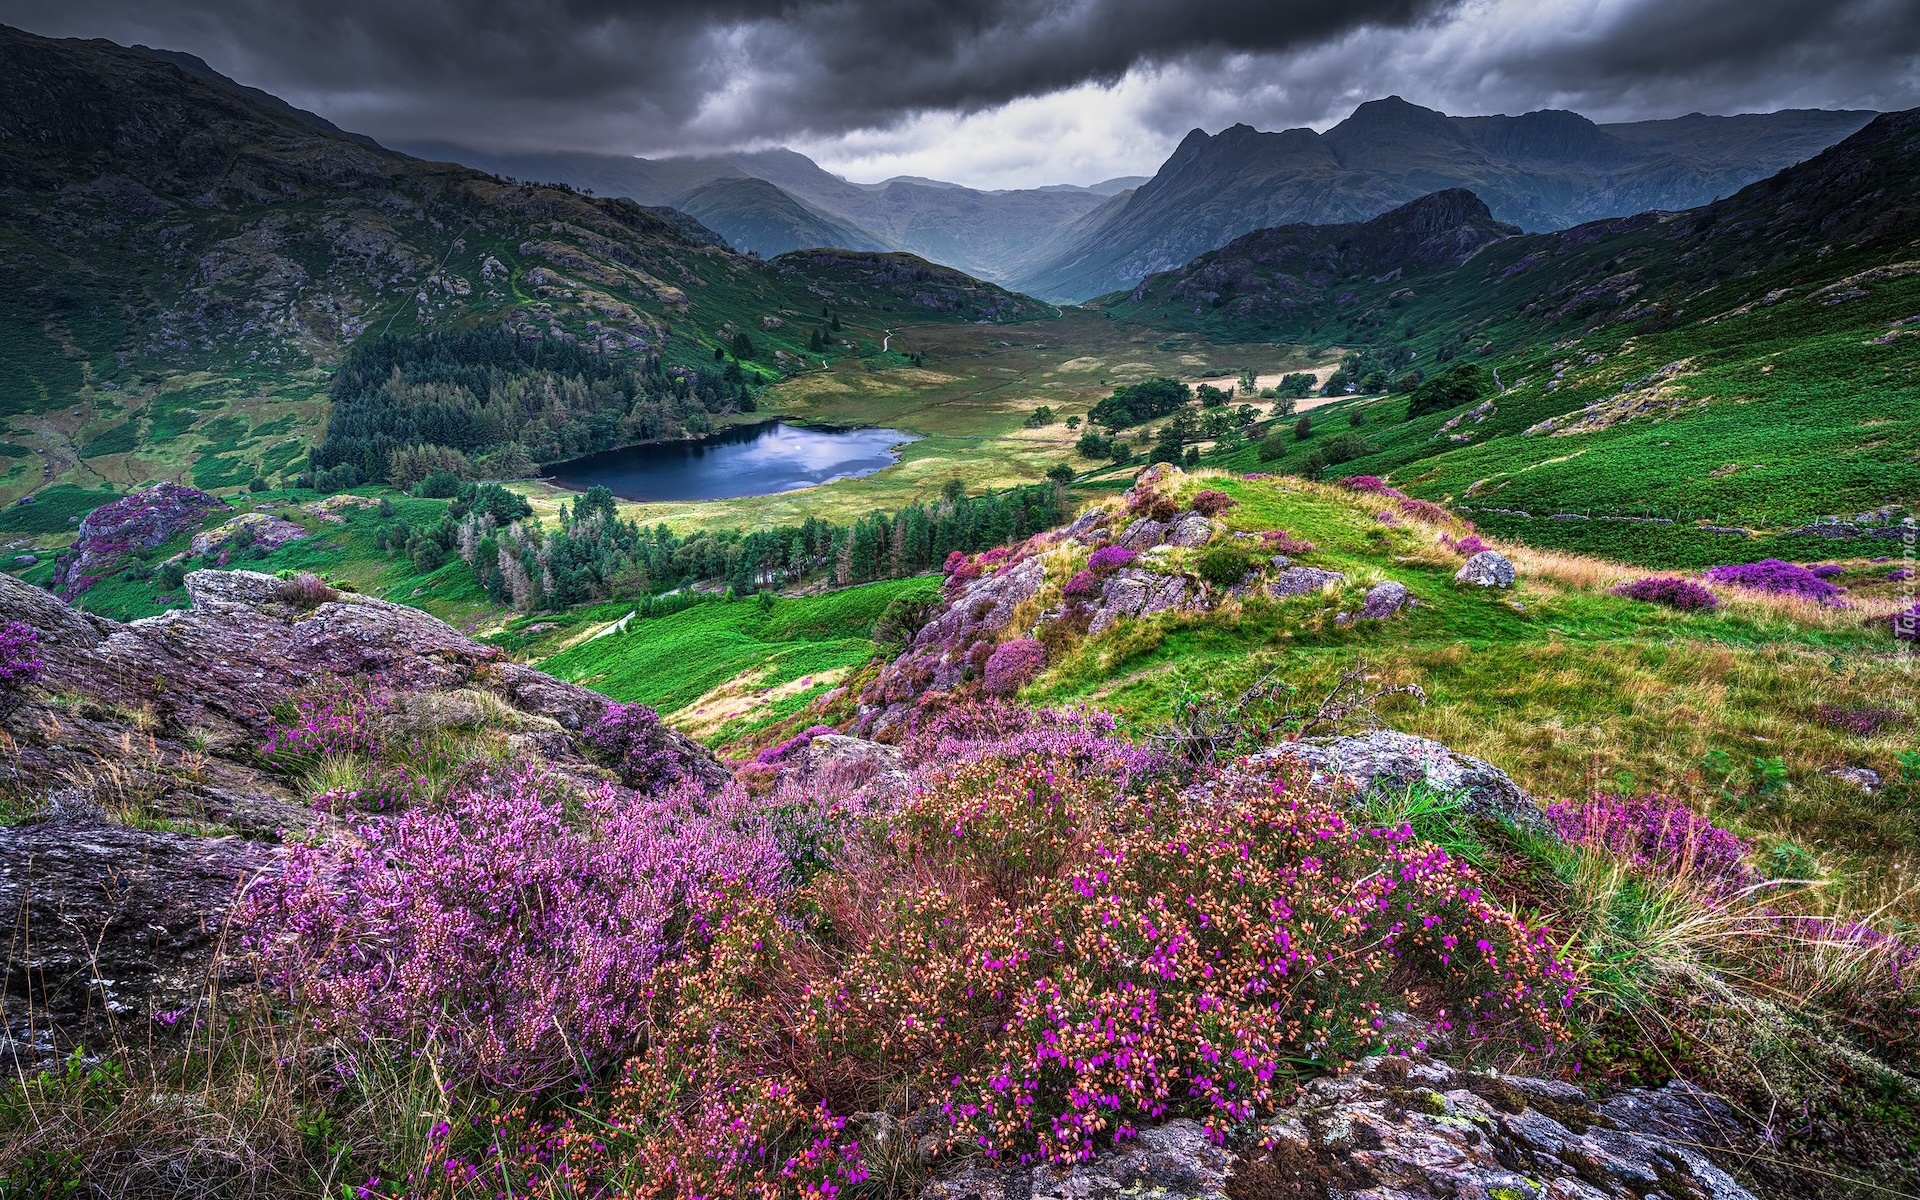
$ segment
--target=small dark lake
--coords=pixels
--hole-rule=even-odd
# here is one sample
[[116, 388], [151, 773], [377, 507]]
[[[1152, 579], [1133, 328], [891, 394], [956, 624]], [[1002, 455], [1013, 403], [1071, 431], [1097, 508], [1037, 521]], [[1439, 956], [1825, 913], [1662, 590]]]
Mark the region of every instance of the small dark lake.
[[919, 439], [915, 435], [883, 428], [841, 430], [799, 427], [776, 421], [731, 429], [698, 441], [648, 444], [615, 449], [548, 466], [543, 473], [556, 486], [581, 491], [603, 484], [619, 499], [648, 502], [713, 500], [779, 493], [870, 474], [898, 462], [896, 447]]

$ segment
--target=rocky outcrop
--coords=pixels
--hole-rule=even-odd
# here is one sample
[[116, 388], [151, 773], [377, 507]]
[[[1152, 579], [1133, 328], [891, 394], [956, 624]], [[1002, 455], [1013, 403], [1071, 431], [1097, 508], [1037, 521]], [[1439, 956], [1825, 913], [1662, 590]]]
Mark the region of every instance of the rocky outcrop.
[[1479, 552], [1470, 557], [1454, 576], [1456, 582], [1482, 587], [1508, 588], [1515, 581], [1515, 570], [1511, 562], [1502, 555], [1493, 550]]
[[1274, 1118], [1227, 1149], [1215, 1145], [1199, 1123], [1182, 1119], [1147, 1129], [1087, 1164], [996, 1167], [977, 1161], [952, 1169], [921, 1193], [931, 1200], [1078, 1200], [1135, 1196], [1157, 1200], [1468, 1200], [1754, 1200], [1709, 1154], [1732, 1149], [1747, 1136], [1735, 1115], [1716, 1099], [1679, 1083], [1654, 1091], [1632, 1090], [1597, 1103], [1577, 1086], [1551, 1079], [1461, 1070], [1419, 1054], [1375, 1056], [1348, 1073], [1314, 1080]]
[[1335, 1200], [1413, 1200], [1494, 1197], [1531, 1200], [1640, 1200], [1657, 1196], [1703, 1200], [1753, 1200], [1701, 1147], [1725, 1144], [1727, 1131], [1739, 1128], [1730, 1110], [1710, 1097], [1677, 1084], [1657, 1092], [1629, 1091], [1597, 1105], [1576, 1085], [1528, 1077], [1464, 1072], [1427, 1057], [1380, 1056], [1366, 1061], [1350, 1074], [1317, 1079], [1264, 1130], [1265, 1149], [1249, 1149], [1225, 1196], [1312, 1196]]
[[32, 1069], [80, 1042], [101, 1050], [163, 1036], [219, 982], [212, 972], [226, 912], [248, 880], [277, 868], [277, 848], [260, 842], [135, 829], [109, 823], [83, 799], [68, 797], [67, 810], [37, 825], [0, 826], [0, 911], [11, 950], [5, 962], [5, 1030], [0, 1039], [0, 1066]]
[[1092, 1162], [1063, 1166], [1026, 1166], [1003, 1168], [975, 1165], [933, 1182], [921, 1193], [925, 1200], [1093, 1200], [1099, 1198], [1139, 1197], [1143, 1200], [1226, 1200], [1235, 1155], [1213, 1144], [1202, 1124], [1184, 1119], [1141, 1130], [1137, 1138], [1121, 1144]]
[[1201, 585], [1182, 576], [1153, 573], [1135, 568], [1127, 568], [1115, 573], [1104, 583], [1101, 602], [1088, 627], [1088, 635], [1095, 635], [1124, 619], [1150, 616], [1161, 612], [1204, 607], [1205, 601], [1204, 590]]
[[[606, 697], [516, 664], [422, 611], [368, 597], [302, 588], [254, 571], [198, 571], [185, 577], [193, 607], [123, 624], [74, 610], [50, 594], [0, 574], [0, 616], [32, 625], [47, 673], [0, 725], [0, 788], [25, 802], [33, 823], [0, 827], [0, 910], [19, 922], [6, 983], [9, 1046], [38, 1058], [98, 1035], [104, 1021], [139, 1027], [199, 995], [222, 916], [247, 873], [273, 869], [280, 834], [316, 830], [324, 821], [258, 753], [276, 706], [330, 676], [371, 680], [388, 702], [380, 719], [401, 734], [458, 729], [499, 731], [515, 752], [543, 759], [555, 771], [596, 787], [607, 778], [573, 737], [607, 711]], [[717, 787], [729, 774], [705, 749], [664, 727], [657, 735], [683, 773]]]
[[1341, 585], [1345, 578], [1341, 572], [1311, 567], [1289, 566], [1277, 573], [1268, 583], [1268, 591], [1276, 600], [1310, 594]]
[[1282, 759], [1307, 768], [1315, 779], [1343, 784], [1363, 793], [1373, 790], [1400, 790], [1418, 784], [1443, 794], [1458, 795], [1473, 812], [1543, 830], [1546, 824], [1540, 808], [1504, 772], [1482, 760], [1458, 753], [1439, 742], [1392, 730], [1377, 730], [1362, 734], [1283, 743], [1254, 756], [1256, 760]]
[[228, 508], [226, 503], [207, 493], [168, 481], [92, 510], [80, 523], [75, 542], [59, 558], [50, 587], [70, 599], [88, 589], [124, 553], [155, 548], [198, 526], [209, 513]]
[[[34, 626], [47, 672], [37, 696], [7, 719], [14, 751], [0, 762], [0, 784], [31, 793], [59, 785], [87, 787], [106, 776], [131, 782], [159, 815], [223, 825], [259, 837], [311, 821], [311, 815], [291, 804], [280, 779], [262, 768], [255, 751], [276, 705], [324, 677], [371, 678], [393, 695], [473, 689], [498, 699], [504, 712], [545, 719], [568, 731], [579, 731], [606, 711], [605, 696], [503, 660], [501, 654], [420, 610], [370, 597], [340, 593], [309, 607], [284, 580], [250, 571], [197, 571], [185, 577], [192, 607], [123, 625], [73, 610], [48, 593], [0, 575], [0, 614]], [[667, 730], [668, 748], [690, 774], [716, 784], [727, 775], [709, 753], [684, 736]], [[564, 759], [586, 767], [576, 751]]]

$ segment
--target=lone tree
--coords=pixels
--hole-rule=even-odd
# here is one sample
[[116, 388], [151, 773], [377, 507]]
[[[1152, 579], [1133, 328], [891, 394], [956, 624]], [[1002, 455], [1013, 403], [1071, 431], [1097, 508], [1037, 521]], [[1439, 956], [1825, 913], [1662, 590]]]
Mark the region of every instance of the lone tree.
[[748, 360], [755, 357], [755, 348], [748, 334], [744, 331], [737, 331], [731, 341], [731, 350], [735, 360]]

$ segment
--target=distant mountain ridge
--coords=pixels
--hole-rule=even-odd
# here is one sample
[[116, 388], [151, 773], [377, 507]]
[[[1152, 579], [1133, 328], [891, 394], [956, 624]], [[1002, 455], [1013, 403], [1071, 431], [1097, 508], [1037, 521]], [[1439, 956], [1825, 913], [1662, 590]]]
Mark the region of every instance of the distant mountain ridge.
[[[851, 182], [825, 171], [804, 155], [785, 149], [652, 159], [582, 152], [495, 153], [447, 143], [410, 143], [401, 148], [417, 157], [454, 162], [518, 179], [558, 182], [647, 204], [686, 208], [736, 247], [770, 257], [795, 249], [828, 248], [907, 251], [994, 282], [1005, 282], [1018, 265], [1075, 220], [1130, 188], [1134, 180], [1124, 177], [1085, 187], [1057, 185], [1042, 188], [984, 191], [942, 181], [903, 176], [870, 185]], [[735, 186], [709, 191], [720, 180], [762, 180], [785, 194], [785, 199], [763, 189]]]
[[1011, 285], [1047, 300], [1079, 300], [1130, 287], [1149, 274], [1174, 268], [1251, 230], [1298, 223], [1333, 224], [1364, 221], [1430, 192], [1464, 186], [1485, 200], [1494, 218], [1534, 231], [1560, 229], [1594, 219], [1699, 206], [1811, 156], [1867, 125], [1874, 112], [1801, 110], [1736, 117], [1690, 117], [1602, 126], [1572, 112], [1545, 110], [1517, 116], [1454, 117], [1390, 97], [1366, 103], [1324, 135], [1305, 128], [1267, 134], [1239, 124], [1210, 136], [1199, 130], [1190, 133], [1151, 181], [1087, 214], [1016, 271]]

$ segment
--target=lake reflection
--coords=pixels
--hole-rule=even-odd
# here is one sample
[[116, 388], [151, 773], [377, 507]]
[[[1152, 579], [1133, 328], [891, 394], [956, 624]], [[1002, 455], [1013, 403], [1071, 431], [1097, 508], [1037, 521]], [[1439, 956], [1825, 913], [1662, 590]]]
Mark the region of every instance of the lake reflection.
[[564, 488], [582, 491], [602, 484], [620, 499], [649, 502], [714, 500], [779, 493], [874, 473], [899, 461], [895, 449], [918, 438], [897, 430], [878, 428], [843, 430], [797, 427], [779, 421], [729, 430], [697, 442], [659, 443], [615, 449], [546, 467], [548, 481]]

